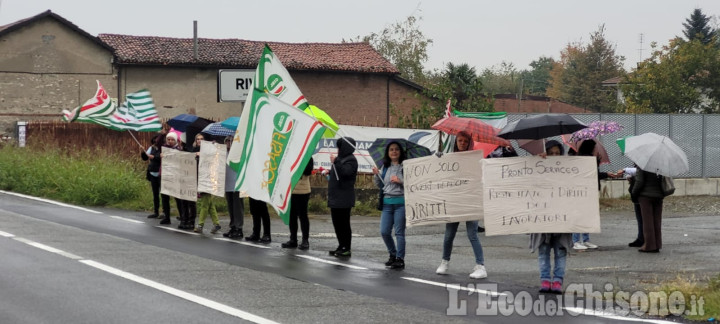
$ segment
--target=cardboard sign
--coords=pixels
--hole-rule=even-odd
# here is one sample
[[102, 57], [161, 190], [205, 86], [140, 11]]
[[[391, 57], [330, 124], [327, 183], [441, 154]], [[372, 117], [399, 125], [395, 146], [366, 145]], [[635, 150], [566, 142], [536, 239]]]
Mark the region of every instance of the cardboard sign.
[[483, 212], [482, 175], [480, 171], [479, 162], [483, 157], [483, 151], [471, 151], [467, 152], [453, 153], [446, 154], [439, 158], [434, 155], [404, 161], [403, 165], [406, 223], [407, 227], [482, 219]]
[[201, 141], [198, 170], [198, 186], [197, 191], [211, 194], [220, 197], [224, 197], [225, 191], [225, 177], [226, 167], [227, 147], [223, 144], [219, 144], [207, 141]]
[[197, 162], [195, 159], [195, 153], [185, 152], [168, 148], [162, 148], [161, 176], [161, 193], [184, 200], [193, 201], [197, 201]]
[[483, 177], [483, 199], [485, 215], [484, 223], [487, 236], [496, 235], [533, 233], [600, 233], [600, 224], [598, 191], [597, 164], [594, 157], [578, 157], [562, 156], [542, 158], [534, 156], [523, 157], [488, 159], [481, 161]]

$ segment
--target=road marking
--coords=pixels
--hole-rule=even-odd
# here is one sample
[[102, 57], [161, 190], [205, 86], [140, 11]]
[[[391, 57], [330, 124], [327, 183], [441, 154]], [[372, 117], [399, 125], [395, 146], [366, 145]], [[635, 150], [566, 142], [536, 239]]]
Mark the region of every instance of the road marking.
[[11, 238], [15, 236], [16, 235], [11, 234], [6, 232], [0, 231], [0, 236], [2, 236], [7, 238]]
[[22, 238], [18, 237], [13, 238], [16, 240], [43, 250], [63, 256], [72, 259], [76, 260], [80, 260], [83, 258], [81, 257], [73, 254], [39, 243]]
[[219, 238], [214, 238], [215, 240], [219, 240], [223, 241], [230, 242], [243, 245], [255, 247], [257, 248], [270, 249], [270, 247], [262, 245], [255, 244], [247, 242], [244, 242], [236, 240], [225, 238], [221, 238], [217, 237]]
[[581, 308], [573, 307], [563, 307], [563, 309], [578, 314], [589, 316], [593, 316], [610, 319], [634, 322], [639, 322], [657, 324], [675, 324], [676, 322], [661, 320], [651, 319], [635, 318], [618, 315], [608, 312], [604, 310], [597, 310]]
[[87, 265], [107, 272], [112, 274], [164, 292], [187, 300], [198, 304], [251, 322], [265, 324], [272, 324], [277, 322], [234, 308], [187, 292], [144, 278], [92, 260], [80, 260], [79, 262]]
[[163, 229], [180, 233], [191, 235], [195, 235], [197, 236], [201, 234], [189, 231], [177, 229], [171, 227], [161, 226], [154, 226], [157, 228]]
[[499, 293], [499, 292], [480, 289], [473, 289], [465, 287], [455, 284], [450, 284], [438, 282], [431, 281], [417, 278], [409, 277], [400, 277], [403, 279], [425, 284], [432, 285], [449, 289], [461, 290], [473, 292], [477, 292], [479, 294], [485, 294], [493, 296], [507, 295], [504, 293]]
[[16, 196], [24, 198], [43, 202], [57, 205], [65, 207], [73, 208], [84, 211], [96, 214], [102, 214], [104, 213], [100, 212], [81, 207], [63, 203], [52, 200], [40, 198], [32, 196], [17, 193], [0, 190], [0, 193]]
[[140, 221], [126, 218], [118, 216], [108, 216], [112, 218], [134, 223], [145, 224], [145, 222]]
[[343, 263], [332, 261], [327, 260], [311, 256], [305, 255], [297, 255], [295, 256], [299, 257], [320, 262], [335, 265], [346, 267], [353, 269], [360, 270], [368, 270], [368, 268], [361, 267]]

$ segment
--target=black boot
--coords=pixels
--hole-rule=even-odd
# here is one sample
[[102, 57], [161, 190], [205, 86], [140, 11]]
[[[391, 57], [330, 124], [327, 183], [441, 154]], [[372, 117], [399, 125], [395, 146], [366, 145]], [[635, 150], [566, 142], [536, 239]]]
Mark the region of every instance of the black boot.
[[392, 255], [390, 255], [388, 261], [387, 261], [384, 263], [386, 267], [391, 267], [394, 262], [395, 264], [396, 258], [396, 256]]
[[401, 258], [396, 258], [395, 262], [389, 267], [392, 269], [404, 269], [405, 265], [404, 260]]
[[236, 228], [235, 227], [231, 227], [229, 231], [225, 233], [221, 234], [223, 235], [223, 237], [229, 238], [236, 232]]
[[309, 243], [307, 239], [303, 239], [300, 244], [299, 243], [298, 249], [303, 250], [308, 250], [309, 248]]
[[288, 240], [290, 241], [281, 244], [281, 247], [284, 248], [297, 248], [298, 246], [298, 244], [296, 240]]
[[247, 241], [254, 242], [258, 242], [260, 239], [259, 235], [254, 233], [251, 236], [245, 237], [246, 242]]

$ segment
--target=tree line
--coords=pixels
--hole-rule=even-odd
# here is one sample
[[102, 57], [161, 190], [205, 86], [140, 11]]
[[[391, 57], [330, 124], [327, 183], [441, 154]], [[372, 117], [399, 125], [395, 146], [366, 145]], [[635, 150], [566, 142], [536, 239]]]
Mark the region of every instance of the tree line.
[[418, 28], [421, 17], [413, 15], [402, 21], [391, 25], [380, 32], [353, 38], [348, 41], [369, 43], [400, 70], [401, 76], [424, 87], [423, 98], [430, 98], [410, 116], [399, 116], [402, 126], [427, 127], [444, 113], [446, 100], [451, 99], [453, 108], [463, 111], [493, 111], [493, 94], [535, 95], [549, 97], [596, 112], [647, 113], [720, 113], [720, 30], [711, 26], [711, 18], [703, 13], [701, 9], [695, 9], [682, 25], [684, 37], [675, 37], [663, 45], [651, 42], [651, 56], [627, 72], [623, 67], [625, 58], [617, 54], [615, 46], [606, 37], [604, 24], [591, 33], [588, 43], [579, 42], [569, 43], [561, 50], [557, 58], [542, 56], [532, 61], [527, 69], [519, 69], [507, 61], [478, 71], [467, 63], [449, 63], [441, 70], [425, 70], [423, 64], [428, 61], [427, 49], [433, 42]]

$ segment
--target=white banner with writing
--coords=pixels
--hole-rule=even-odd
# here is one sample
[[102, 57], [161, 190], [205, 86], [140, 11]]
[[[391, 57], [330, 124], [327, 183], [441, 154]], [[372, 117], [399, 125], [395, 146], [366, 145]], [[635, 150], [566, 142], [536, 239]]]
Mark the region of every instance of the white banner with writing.
[[432, 152], [436, 151], [438, 147], [440, 139], [439, 131], [435, 130], [408, 129], [372, 127], [340, 125], [340, 130], [335, 138], [330, 139], [326, 138], [321, 139], [316, 148], [313, 154], [314, 168], [330, 169], [331, 165], [330, 160], [330, 155], [333, 154], [337, 155], [337, 148], [336, 144], [341, 135], [355, 139], [357, 149], [354, 153], [358, 163], [358, 172], [367, 173], [371, 173], [372, 169], [375, 165], [370, 155], [367, 150], [377, 138], [402, 138], [426, 147]]
[[496, 235], [535, 233], [600, 233], [600, 225], [597, 168], [595, 157], [552, 156], [545, 159], [535, 156], [488, 159], [481, 161], [483, 177], [483, 198], [485, 215], [484, 222], [487, 236]]
[[162, 150], [161, 175], [161, 193], [184, 200], [197, 201], [197, 162], [195, 159], [195, 153], [181, 151], [165, 147]]
[[198, 170], [198, 187], [197, 191], [211, 194], [220, 197], [224, 197], [225, 191], [225, 177], [226, 167], [227, 147], [223, 144], [219, 144], [207, 141], [201, 141]]
[[479, 162], [483, 157], [483, 151], [474, 151], [444, 154], [441, 158], [434, 155], [404, 161], [404, 182], [406, 223], [407, 227], [482, 219], [483, 211], [482, 178]]

